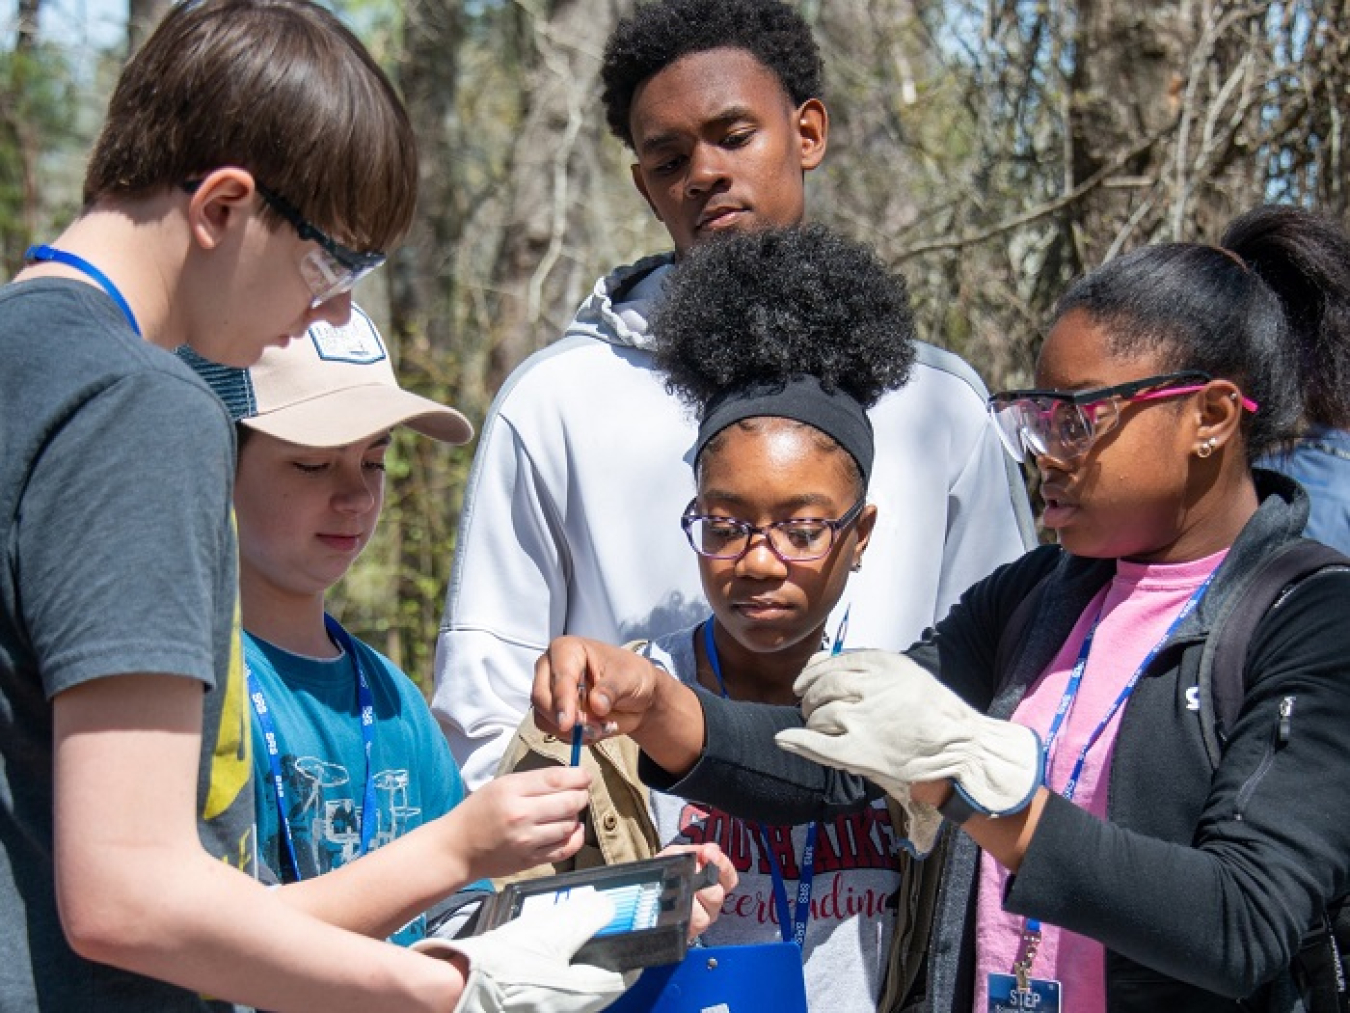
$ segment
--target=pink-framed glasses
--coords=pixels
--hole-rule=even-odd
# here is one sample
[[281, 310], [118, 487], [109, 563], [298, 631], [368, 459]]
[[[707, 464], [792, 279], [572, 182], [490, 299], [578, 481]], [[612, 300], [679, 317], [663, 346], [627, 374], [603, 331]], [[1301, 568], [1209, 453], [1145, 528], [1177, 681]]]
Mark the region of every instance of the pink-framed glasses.
[[[1095, 440], [1118, 424], [1121, 407], [1130, 403], [1176, 397], [1202, 390], [1214, 378], [1202, 371], [1191, 370], [1149, 377], [1114, 386], [1078, 392], [1036, 389], [1006, 391], [995, 394], [988, 399], [988, 410], [1006, 450], [1020, 464], [1029, 454], [1070, 462], [1085, 455]], [[1242, 395], [1241, 402], [1243, 409], [1255, 413], [1259, 405]]]

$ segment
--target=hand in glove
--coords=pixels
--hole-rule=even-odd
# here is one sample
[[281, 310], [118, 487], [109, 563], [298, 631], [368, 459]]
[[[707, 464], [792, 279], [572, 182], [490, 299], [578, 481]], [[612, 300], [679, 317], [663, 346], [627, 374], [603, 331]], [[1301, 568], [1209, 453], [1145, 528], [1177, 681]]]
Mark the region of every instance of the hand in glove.
[[910, 784], [952, 779], [953, 801], [942, 810], [959, 821], [971, 811], [996, 816], [1017, 812], [1028, 804], [1043, 779], [1043, 751], [1038, 737], [1032, 729], [981, 715], [906, 655], [868, 650], [816, 656], [793, 684], [806, 718], [806, 728], [783, 730], [775, 736], [780, 747], [825, 765], [844, 769], [874, 781], [905, 807], [911, 818], [911, 840], [922, 853], [916, 830], [933, 839], [932, 807], [910, 801]]
[[414, 944], [414, 949], [429, 955], [447, 959], [459, 953], [470, 961], [466, 985], [453, 1013], [589, 1013], [603, 1009], [617, 999], [631, 983], [619, 973], [584, 964], [569, 963], [577, 950], [615, 916], [612, 903], [601, 894], [576, 897], [549, 909], [528, 912], [501, 927], [477, 936], [460, 939], [427, 938]]

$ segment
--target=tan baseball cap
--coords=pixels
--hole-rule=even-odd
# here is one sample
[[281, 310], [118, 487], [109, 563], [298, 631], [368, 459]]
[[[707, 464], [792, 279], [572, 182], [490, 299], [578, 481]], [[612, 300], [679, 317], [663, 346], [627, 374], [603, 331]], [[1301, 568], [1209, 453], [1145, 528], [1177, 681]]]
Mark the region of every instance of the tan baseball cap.
[[350, 320], [340, 328], [319, 320], [303, 336], [290, 342], [286, 348], [270, 347], [249, 370], [220, 366], [180, 348], [180, 355], [202, 375], [226, 405], [234, 419], [248, 427], [294, 444], [312, 447], [344, 447], [401, 424], [444, 443], [457, 444], [469, 442], [475, 432], [470, 422], [458, 411], [402, 389], [397, 382], [383, 339], [368, 315], [354, 304]]

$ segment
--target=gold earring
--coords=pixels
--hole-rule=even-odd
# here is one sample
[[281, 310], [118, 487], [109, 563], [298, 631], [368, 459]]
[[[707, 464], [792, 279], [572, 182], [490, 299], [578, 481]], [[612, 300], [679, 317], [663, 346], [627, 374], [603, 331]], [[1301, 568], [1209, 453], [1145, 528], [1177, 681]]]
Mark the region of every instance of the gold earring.
[[1197, 456], [1203, 459], [1210, 457], [1217, 446], [1217, 440], [1211, 436], [1196, 449]]

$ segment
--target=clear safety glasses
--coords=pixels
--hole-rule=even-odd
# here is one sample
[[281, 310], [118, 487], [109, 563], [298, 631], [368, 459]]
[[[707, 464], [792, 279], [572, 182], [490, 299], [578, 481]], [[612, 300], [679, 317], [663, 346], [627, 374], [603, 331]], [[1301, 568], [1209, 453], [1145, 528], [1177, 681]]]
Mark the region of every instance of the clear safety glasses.
[[[1019, 464], [1029, 456], [1046, 456], [1062, 462], [1072, 462], [1086, 454], [1096, 439], [1118, 424], [1121, 408], [1130, 403], [1176, 397], [1202, 390], [1214, 378], [1201, 371], [1190, 370], [1145, 378], [1114, 386], [1078, 392], [1030, 389], [999, 392], [988, 399], [988, 410], [1006, 450]], [[1244, 396], [1240, 399], [1244, 409], [1255, 413], [1257, 404]]]
[[300, 266], [302, 274], [312, 293], [311, 310], [335, 297], [349, 291], [362, 279], [385, 263], [386, 255], [381, 252], [359, 252], [339, 244], [327, 234], [302, 216], [297, 209], [282, 197], [262, 184], [255, 181], [256, 189], [264, 201], [294, 228], [301, 239], [316, 243], [318, 248], [310, 251], [302, 257]]

